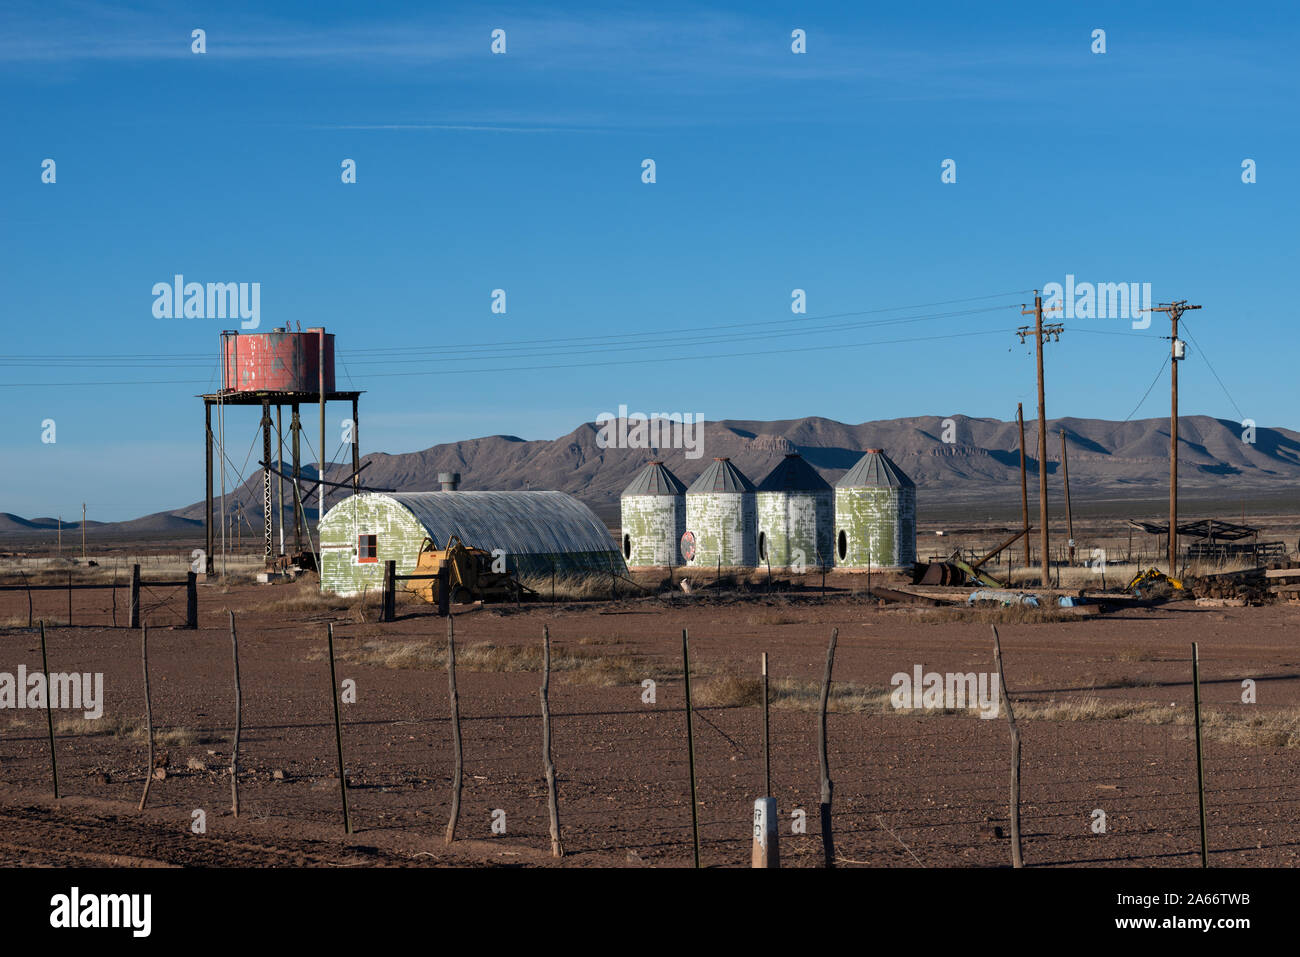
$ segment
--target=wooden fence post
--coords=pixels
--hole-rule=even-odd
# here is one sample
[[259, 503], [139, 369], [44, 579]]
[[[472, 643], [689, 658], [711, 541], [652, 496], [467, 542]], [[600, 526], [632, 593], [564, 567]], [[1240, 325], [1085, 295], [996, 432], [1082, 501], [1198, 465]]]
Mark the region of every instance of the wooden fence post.
[[693, 735], [693, 723], [690, 682], [689, 643], [687, 628], [682, 630], [682, 645], [688, 752], [688, 759], [690, 782], [691, 811], [694, 863], [696, 869], [700, 868], [700, 854], [696, 780]]
[[1198, 643], [1192, 642], [1192, 661], [1194, 704], [1195, 734], [1197, 765], [1197, 781], [1200, 835], [1201, 867], [1208, 867], [1208, 847], [1204, 788], [1204, 773], [1199, 681], [1199, 660]]
[[136, 562], [132, 567], [129, 606], [129, 628], [141, 628], [140, 613], [140, 590], [141, 586], [140, 565]]
[[565, 856], [561, 840], [555, 767], [552, 756], [549, 698], [550, 656], [549, 625], [543, 625], [544, 646], [543, 677], [540, 694], [543, 723], [543, 752], [544, 768], [548, 793], [548, 803], [552, 857], [560, 858]]
[[755, 801], [754, 811], [751, 865], [756, 868], [779, 868], [779, 831], [776, 800], [772, 797], [771, 778], [769, 686], [768, 656], [764, 651], [761, 656], [762, 688], [762, 744], [764, 763], [764, 796]]
[[71, 572], [68, 572], [67, 583], [67, 603], [68, 607], [67, 622], [69, 628], [72, 624], [72, 611], [73, 607], [72, 582], [72, 577]]
[[463, 761], [459, 705], [456, 681], [456, 669], [454, 635], [454, 619], [449, 617], [447, 643], [448, 651], [447, 668], [448, 672], [450, 719], [453, 736], [453, 773], [451, 809], [444, 842], [449, 845], [454, 841], [460, 807], [462, 784]]
[[352, 828], [348, 804], [347, 791], [341, 735], [341, 722], [333, 643], [333, 625], [329, 622], [327, 629], [328, 652], [330, 667], [330, 681], [336, 739], [336, 747], [341, 799], [346, 834], [352, 834]]
[[762, 797], [754, 801], [753, 840], [751, 864], [752, 868], [779, 868], [778, 826], [776, 800], [771, 797]]
[[384, 567], [381, 621], [390, 622], [395, 619], [395, 560], [387, 560]]
[[832, 634], [827, 652], [819, 706], [819, 762], [821, 778], [820, 802], [819, 806], [821, 834], [826, 868], [831, 869], [835, 868], [835, 854], [832, 829], [831, 810], [833, 795], [833, 783], [829, 774], [827, 747], [827, 713], [835, 652], [839, 628], [834, 628]]
[[[154, 736], [149, 683], [147, 653], [147, 625], [143, 625], [141, 629], [142, 666], [144, 685], [148, 747], [148, 754], [145, 785], [138, 809], [142, 811], [146, 807], [154, 770]], [[138, 585], [139, 574], [139, 566], [135, 564], [133, 574], [133, 583]], [[133, 608], [138, 608], [138, 603], [133, 603]]]
[[197, 621], [198, 614], [197, 591], [197, 574], [192, 571], [187, 573], [186, 586], [186, 620], [185, 629], [196, 630], [198, 626]]
[[[45, 681], [45, 697], [53, 789], [54, 799], [60, 798], [57, 769], [56, 748], [52, 714], [53, 710], [52, 691], [47, 659], [45, 622], [41, 619], [40, 626], [43, 677]], [[25, 689], [20, 689], [19, 693], [25, 693]]]
[[1012, 748], [1012, 760], [1010, 790], [1010, 820], [1013, 868], [1023, 868], [1020, 820], [1020, 778], [1021, 750], [1020, 739], [1009, 694], [1006, 685], [999, 636], [996, 626], [992, 626], [994, 641], [995, 659], [999, 680], [1001, 702], [1006, 711], [1010, 729]]
[[235, 699], [235, 727], [231, 759], [232, 811], [235, 817], [239, 817], [238, 770], [238, 761], [240, 738], [242, 726], [242, 702], [236, 630], [233, 611], [228, 611], [232, 646]]
[[450, 616], [450, 572], [448, 563], [444, 561], [439, 564], [436, 583], [438, 597], [437, 602], [438, 616], [446, 618]]
[[769, 727], [769, 681], [767, 652], [763, 652], [761, 658], [762, 692], [762, 745], [764, 761], [764, 797], [772, 797]]
[[33, 625], [32, 618], [32, 599], [30, 583], [27, 578], [25, 571], [20, 571], [24, 580], [26, 586], [26, 590], [28, 607], [28, 626], [29, 630]]

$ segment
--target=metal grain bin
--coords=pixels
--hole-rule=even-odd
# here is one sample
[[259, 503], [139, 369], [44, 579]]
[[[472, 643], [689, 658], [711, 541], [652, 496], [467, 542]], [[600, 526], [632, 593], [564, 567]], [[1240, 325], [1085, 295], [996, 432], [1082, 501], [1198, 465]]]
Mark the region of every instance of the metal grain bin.
[[686, 529], [686, 487], [661, 461], [652, 461], [639, 473], [621, 495], [621, 546], [624, 558], [630, 568], [668, 567], [681, 565], [680, 540]]
[[686, 491], [686, 515], [687, 533], [693, 540], [692, 556], [685, 562], [690, 566], [709, 566], [754, 567], [757, 563], [757, 532], [755, 486], [725, 457], [716, 459]]
[[834, 490], [798, 453], [790, 453], [758, 484], [756, 493], [757, 537], [757, 556], [760, 566], [804, 571], [831, 564], [834, 533]]
[[916, 508], [915, 485], [881, 449], [870, 449], [835, 485], [835, 563], [837, 567], [852, 569], [868, 568], [895, 569], [910, 568], [916, 557]]

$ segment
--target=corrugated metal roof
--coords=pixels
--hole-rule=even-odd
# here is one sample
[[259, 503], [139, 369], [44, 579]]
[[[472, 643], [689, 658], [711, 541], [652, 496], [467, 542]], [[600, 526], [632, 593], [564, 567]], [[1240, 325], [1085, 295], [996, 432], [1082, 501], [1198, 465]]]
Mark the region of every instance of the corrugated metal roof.
[[783, 460], [756, 486], [759, 492], [786, 492], [795, 491], [808, 492], [831, 491], [831, 485], [797, 453], [786, 454]]
[[656, 461], [648, 464], [634, 479], [624, 491], [622, 496], [673, 496], [685, 494], [686, 486], [661, 462]]
[[881, 449], [869, 449], [851, 469], [835, 483], [836, 488], [872, 488], [876, 487], [899, 488], [916, 488], [914, 483]]
[[731, 463], [730, 458], [716, 458], [713, 462], [692, 484], [687, 490], [688, 494], [753, 492], [756, 488], [751, 481]]
[[382, 495], [408, 508], [427, 527], [436, 547], [444, 547], [452, 534], [457, 535], [467, 545], [488, 550], [499, 549], [514, 555], [557, 555], [566, 553], [609, 552], [618, 557], [619, 553], [606, 527], [587, 506], [566, 493], [554, 491], [437, 491], [433, 492], [398, 492]]

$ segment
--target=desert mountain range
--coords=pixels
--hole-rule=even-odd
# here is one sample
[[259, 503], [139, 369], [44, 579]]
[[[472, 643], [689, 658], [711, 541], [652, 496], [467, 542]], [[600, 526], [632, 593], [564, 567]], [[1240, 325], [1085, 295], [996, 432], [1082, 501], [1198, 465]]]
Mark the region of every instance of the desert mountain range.
[[[917, 484], [919, 514], [940, 506], [1019, 505], [1019, 433], [1017, 423], [956, 415], [912, 417], [851, 425], [820, 417], [775, 421], [725, 420], [705, 423], [701, 456], [687, 459], [684, 449], [601, 448], [597, 424], [585, 423], [557, 440], [532, 440], [496, 435], [433, 446], [413, 453], [366, 453], [365, 486], [403, 490], [436, 490], [439, 471], [460, 472], [463, 489], [556, 489], [576, 495], [608, 522], [617, 523], [619, 495], [645, 463], [659, 458], [688, 485], [717, 456], [726, 456], [757, 484], [788, 452], [798, 452], [832, 484], [853, 465], [866, 448], [882, 448]], [[1168, 492], [1168, 419], [1117, 422], [1091, 419], [1049, 419], [1047, 467], [1052, 495], [1060, 496], [1061, 474], [1060, 431], [1066, 435], [1071, 493], [1076, 504], [1101, 501], [1157, 501]], [[1180, 418], [1180, 497], [1233, 502], [1246, 496], [1300, 497], [1300, 433], [1282, 428], [1257, 428], [1251, 444], [1238, 423], [1204, 416]], [[180, 534], [201, 527], [204, 503], [200, 502], [121, 523], [91, 523], [99, 533], [125, 537]], [[261, 482], [259, 473], [226, 498], [228, 503], [241, 500], [252, 527], [260, 530]], [[26, 519], [0, 512], [0, 535], [32, 537], [54, 527], [54, 519]], [[1026, 422], [1031, 502], [1036, 500], [1037, 464], [1036, 421]], [[340, 481], [347, 477], [342, 466], [327, 469], [327, 478]], [[304, 475], [314, 478], [314, 469], [304, 466]]]

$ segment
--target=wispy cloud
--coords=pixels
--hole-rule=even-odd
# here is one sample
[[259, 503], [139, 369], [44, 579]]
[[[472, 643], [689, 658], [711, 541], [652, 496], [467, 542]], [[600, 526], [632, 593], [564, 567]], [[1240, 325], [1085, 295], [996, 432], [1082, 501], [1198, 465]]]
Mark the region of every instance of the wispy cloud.
[[383, 123], [381, 124], [314, 124], [305, 128], [321, 130], [394, 131], [461, 131], [511, 133], [553, 133], [568, 132], [589, 133], [595, 131], [589, 128], [575, 127], [552, 127], [508, 126], [485, 124], [402, 123]]

